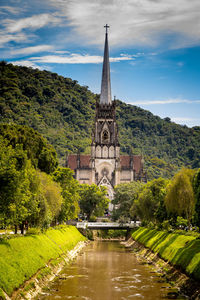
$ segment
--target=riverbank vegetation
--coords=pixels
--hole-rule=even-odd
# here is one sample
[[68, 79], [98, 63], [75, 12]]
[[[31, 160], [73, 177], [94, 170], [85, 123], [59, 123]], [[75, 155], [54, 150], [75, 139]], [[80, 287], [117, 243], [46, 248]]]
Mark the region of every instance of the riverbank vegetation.
[[[69, 220], [76, 219], [80, 211], [80, 204], [82, 214], [88, 214], [88, 210], [90, 210], [88, 217], [96, 216], [100, 213], [104, 212], [108, 205], [108, 200], [106, 197], [106, 189], [95, 186], [81, 185], [73, 178], [73, 171], [68, 168], [59, 167], [55, 150], [39, 133], [27, 126], [0, 124], [0, 228], [5, 230], [7, 228], [15, 228], [15, 234], [20, 226], [21, 233], [24, 233], [24, 228], [33, 227], [45, 229], [51, 225], [60, 224]], [[86, 196], [95, 199], [91, 207], [90, 203], [84, 203]]]
[[191, 229], [195, 230], [199, 229], [200, 221], [200, 169], [194, 170], [183, 168], [170, 180], [162, 178], [155, 179], [147, 183], [135, 182], [121, 184], [115, 187], [115, 198], [112, 202], [116, 207], [113, 213], [113, 219], [122, 221], [135, 220], [141, 220], [143, 225], [144, 225], [171, 230], [174, 228], [184, 229]]
[[114, 239], [118, 240], [123, 239], [121, 240], [125, 239], [127, 232], [126, 230], [113, 230], [109, 229], [111, 230], [98, 230], [97, 233], [97, 239], [108, 240], [116, 240]]
[[62, 225], [53, 229], [51, 228], [42, 234], [32, 235], [32, 234], [16, 238], [0, 239], [0, 254], [1, 252], [0, 261], [0, 288], [10, 296], [14, 290], [20, 287], [23, 283], [34, 275], [38, 270], [43, 269], [50, 260], [53, 260], [61, 256], [74, 248], [79, 241], [84, 241], [85, 239], [74, 226], [66, 226]]
[[[8, 64], [4, 61], [0, 63], [0, 112], [1, 122], [9, 124], [27, 125], [41, 133], [56, 150], [60, 163], [65, 166], [66, 151], [76, 153], [78, 150], [83, 153], [90, 153], [91, 133], [93, 126], [95, 111], [95, 102], [99, 99], [99, 95], [94, 94], [89, 90], [87, 86], [80, 86], [77, 81], [69, 78], [65, 78], [49, 71], [42, 71], [35, 69]], [[117, 100], [117, 120], [119, 127], [119, 139], [122, 153], [130, 153], [132, 150], [134, 154], [144, 153], [148, 179], [159, 178], [157, 177], [170, 178], [182, 167], [195, 168], [200, 168], [200, 141], [199, 139], [200, 127], [196, 127], [190, 128], [176, 124], [168, 118], [162, 119], [141, 108]]]
[[163, 259], [168, 262], [177, 267], [183, 272], [198, 281], [200, 280], [200, 235], [197, 236], [193, 235], [184, 234], [179, 232], [170, 233], [166, 231], [159, 231], [154, 229], [150, 229], [141, 227], [135, 231], [132, 235], [133, 239], [144, 245], [145, 247], [150, 248], [153, 252], [157, 254]]
[[92, 215], [94, 220], [97, 216], [104, 216], [105, 210], [107, 207], [108, 209], [109, 200], [107, 197], [107, 190], [105, 186], [98, 186], [95, 184], [87, 185], [89, 184], [80, 185], [80, 203], [79, 201], [80, 208], [82, 213], [86, 215], [88, 220], [90, 220]]

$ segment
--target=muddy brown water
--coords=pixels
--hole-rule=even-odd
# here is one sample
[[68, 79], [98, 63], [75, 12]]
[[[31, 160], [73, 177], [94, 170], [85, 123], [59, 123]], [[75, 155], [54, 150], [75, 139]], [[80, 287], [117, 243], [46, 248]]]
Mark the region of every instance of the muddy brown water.
[[169, 299], [167, 295], [171, 288], [164, 282], [161, 282], [159, 275], [149, 266], [138, 261], [134, 253], [126, 249], [117, 242], [93, 242], [89, 244], [70, 266], [65, 267], [58, 277], [50, 286], [48, 293], [40, 297], [40, 299], [60, 299], [93, 300], [120, 300], [143, 299], [155, 300], [162, 299]]

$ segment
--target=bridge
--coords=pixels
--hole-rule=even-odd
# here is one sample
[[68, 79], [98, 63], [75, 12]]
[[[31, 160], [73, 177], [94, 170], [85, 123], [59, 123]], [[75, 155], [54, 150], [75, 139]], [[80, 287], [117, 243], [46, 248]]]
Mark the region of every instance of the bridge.
[[108, 222], [77, 222], [76, 227], [79, 229], [83, 229], [100, 230], [106, 230], [113, 229], [120, 230], [122, 229], [127, 230], [132, 229], [136, 227], [139, 227], [141, 223], [140, 221], [135, 221], [137, 222], [126, 223]]

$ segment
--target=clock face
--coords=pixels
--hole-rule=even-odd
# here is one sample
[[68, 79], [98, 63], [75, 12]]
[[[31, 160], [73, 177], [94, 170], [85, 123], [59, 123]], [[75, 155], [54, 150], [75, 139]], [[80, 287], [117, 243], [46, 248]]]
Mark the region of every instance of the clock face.
[[106, 179], [103, 179], [103, 182], [104, 184], [108, 182], [107, 181]]

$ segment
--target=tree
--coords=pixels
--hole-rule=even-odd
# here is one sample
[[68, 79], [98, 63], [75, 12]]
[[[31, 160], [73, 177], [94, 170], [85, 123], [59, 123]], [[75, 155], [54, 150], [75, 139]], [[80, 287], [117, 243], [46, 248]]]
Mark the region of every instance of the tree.
[[41, 205], [40, 215], [39, 217], [41, 225], [45, 227], [49, 225], [53, 222], [56, 223], [61, 210], [61, 208], [63, 201], [62, 192], [61, 187], [59, 183], [55, 182], [51, 176], [43, 172], [38, 171], [38, 173], [40, 181], [40, 196], [41, 202], [40, 207]]
[[198, 170], [195, 174], [193, 182], [193, 186], [195, 198], [196, 201], [195, 208], [194, 221], [195, 225], [199, 227], [200, 230], [200, 169], [198, 169]]
[[73, 178], [73, 172], [71, 169], [67, 168], [60, 167], [53, 173], [53, 177], [56, 182], [60, 183], [60, 185], [62, 189], [62, 193], [63, 201], [60, 213], [58, 217], [59, 221], [66, 221], [68, 220], [77, 218], [80, 209], [79, 208], [79, 203], [78, 203], [80, 199], [79, 190], [79, 185], [78, 181]]
[[28, 220], [32, 215], [36, 213], [39, 208], [38, 207], [39, 202], [38, 202], [36, 196], [35, 198], [34, 190], [32, 184], [35, 179], [37, 180], [36, 176], [37, 177], [35, 169], [32, 167], [31, 162], [27, 160], [24, 167], [19, 173], [18, 175], [16, 174], [18, 178], [18, 180], [16, 183], [16, 187], [13, 195], [12, 200], [8, 207], [9, 208], [10, 224], [14, 225], [15, 227], [20, 226], [22, 235], [24, 232], [24, 228], [25, 222], [28, 222]]
[[167, 193], [165, 199], [165, 203], [168, 211], [174, 213], [178, 214], [180, 216], [185, 217], [188, 221], [188, 225], [190, 225], [191, 219], [194, 213], [195, 209], [195, 198], [192, 183], [195, 172], [194, 170], [184, 168], [176, 174], [167, 188]]
[[115, 207], [112, 214], [112, 218], [115, 220], [119, 219], [123, 217], [125, 219], [136, 218], [136, 215], [134, 211], [135, 210], [131, 211], [131, 207], [133, 206], [134, 201], [138, 198], [138, 194], [143, 185], [143, 183], [134, 181], [135, 182], [126, 183], [122, 183], [118, 185], [114, 188], [115, 194], [114, 199], [112, 203]]
[[87, 215], [87, 219], [89, 220], [92, 215], [95, 216], [102, 216], [108, 207], [109, 200], [106, 196], [107, 192], [106, 188], [103, 186], [98, 186], [94, 184], [90, 185], [86, 184], [81, 184], [80, 187], [80, 203], [79, 201], [80, 208], [82, 213]]
[[15, 152], [10, 145], [8, 148], [4, 140], [0, 137], [0, 216], [1, 226], [6, 226], [8, 225], [10, 220], [9, 217], [9, 206], [12, 201], [13, 196], [15, 193], [16, 188], [18, 180], [18, 173], [16, 169], [16, 163]]
[[47, 173], [52, 173], [56, 169], [58, 164], [56, 151], [39, 133], [31, 128], [24, 126], [12, 124], [0, 124], [0, 136], [6, 141], [7, 145], [11, 145], [14, 149], [17, 145], [21, 145], [22, 149], [26, 152], [27, 158], [30, 159], [33, 166]]
[[21, 230], [23, 234], [25, 221], [30, 217], [32, 213], [37, 211], [37, 205], [35, 201], [35, 191], [33, 187], [33, 183], [37, 176], [35, 170], [32, 166], [30, 160], [28, 160], [25, 152], [20, 145], [17, 145], [15, 149], [7, 145], [6, 141], [0, 138], [0, 219], [3, 226], [11, 225], [15, 226], [15, 233], [17, 230], [17, 226], [21, 225]]
[[11, 225], [15, 227], [15, 232], [17, 232], [17, 227], [20, 226], [23, 234], [25, 223], [29, 223], [32, 225], [39, 225], [43, 226], [49, 224], [59, 216], [63, 199], [61, 193], [61, 189], [60, 184], [54, 181], [51, 176], [36, 170], [32, 164], [30, 159], [28, 159], [27, 151], [23, 149], [23, 144], [17, 144], [13, 148], [7, 139], [3, 139], [0, 134], [0, 220], [1, 226]]
[[131, 209], [131, 210], [135, 210], [139, 217], [144, 221], [151, 221], [155, 222], [156, 221], [161, 222], [165, 219], [167, 218], [166, 207], [165, 209], [164, 202], [164, 198], [166, 194], [166, 187], [168, 183], [168, 180], [162, 178], [158, 178], [151, 181], [144, 185], [139, 194], [138, 198], [133, 205]]

